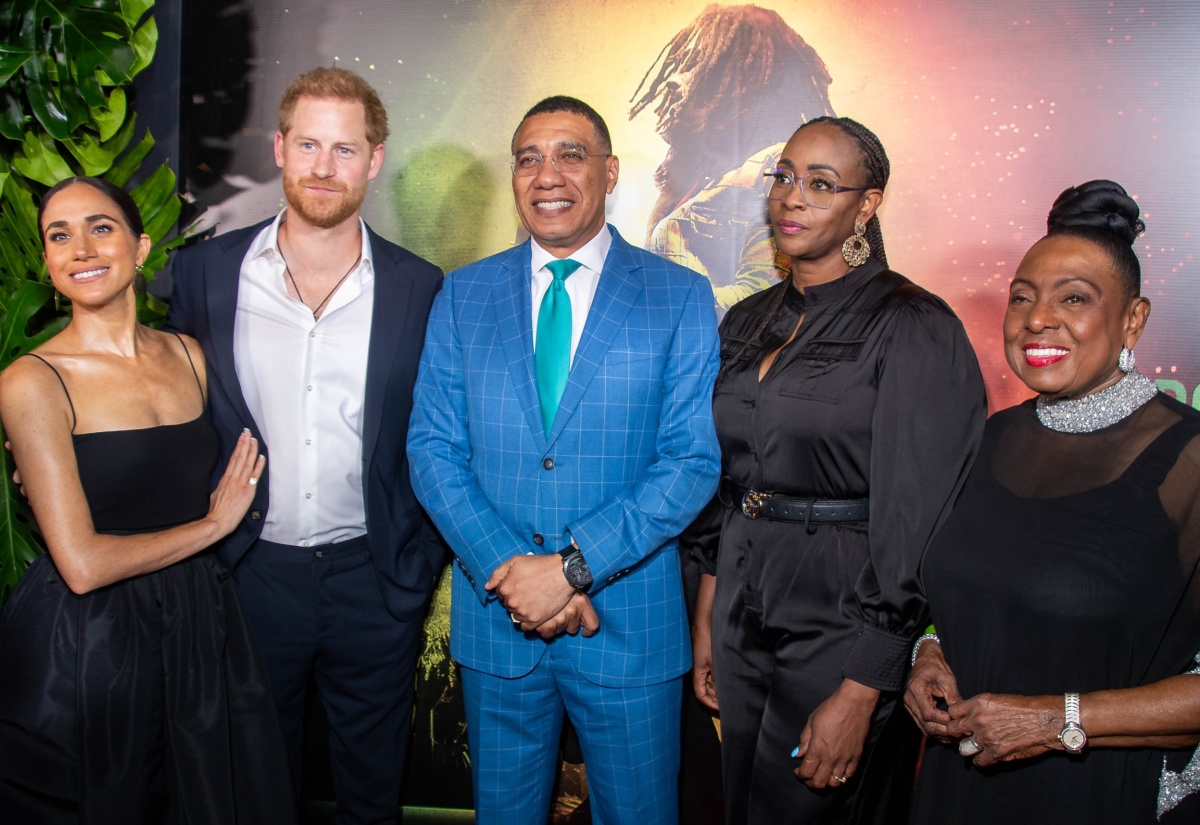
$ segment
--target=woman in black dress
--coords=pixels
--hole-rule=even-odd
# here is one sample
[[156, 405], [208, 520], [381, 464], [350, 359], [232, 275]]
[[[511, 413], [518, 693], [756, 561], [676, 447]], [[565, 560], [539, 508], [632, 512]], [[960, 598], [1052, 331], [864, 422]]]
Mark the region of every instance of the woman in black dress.
[[1060, 194], [1049, 215], [1048, 234], [1027, 253], [1013, 279], [1004, 327], [1007, 362], [1037, 398], [998, 413], [988, 421], [980, 453], [958, 503], [929, 550], [920, 572], [938, 634], [919, 641], [905, 704], [931, 740], [919, 777], [914, 821], [922, 823], [1107, 823], [1200, 822], [1200, 755], [1191, 754], [1200, 734], [1200, 455], [1200, 413], [1157, 391], [1154, 382], [1137, 372], [1132, 352], [1149, 316], [1149, 302], [1139, 295], [1140, 267], [1131, 246], [1143, 228], [1137, 204], [1115, 182], [1093, 181]]
[[49, 555], [34, 561], [15, 589], [0, 620], [0, 819], [16, 823], [145, 823], [288, 823], [295, 813], [280, 733], [260, 656], [241, 615], [230, 576], [204, 549], [234, 529], [247, 511], [264, 464], [254, 440], [244, 433], [215, 491], [209, 494], [218, 441], [205, 410], [204, 363], [199, 346], [190, 339], [149, 329], [136, 323], [136, 271], [151, 249], [135, 205], [128, 193], [102, 180], [76, 177], [53, 187], [43, 200], [39, 221], [49, 273], [55, 288], [72, 302], [72, 318], [66, 329], [0, 374], [0, 414]]
[[915, 578], [917, 562], [973, 456], [985, 415], [984, 390], [976, 359], [959, 321], [941, 300], [888, 268], [876, 215], [890, 171], [883, 149], [872, 132], [848, 118], [818, 118], [801, 127], [787, 143], [769, 189], [769, 212], [777, 248], [791, 259], [791, 278], [732, 307], [722, 324], [722, 367], [714, 393], [714, 413], [723, 454], [722, 488], [706, 515], [710, 529], [692, 531], [716, 575], [702, 576], [694, 636], [696, 693], [720, 714], [727, 822], [734, 823], [826, 823], [894, 821], [887, 810], [896, 749], [885, 731], [897, 705], [912, 642], [924, 626], [926, 608]]

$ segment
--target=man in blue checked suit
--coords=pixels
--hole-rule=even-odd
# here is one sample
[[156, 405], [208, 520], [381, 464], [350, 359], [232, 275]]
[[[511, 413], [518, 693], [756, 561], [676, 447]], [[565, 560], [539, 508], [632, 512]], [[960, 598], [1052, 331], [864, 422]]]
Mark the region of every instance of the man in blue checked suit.
[[529, 110], [513, 138], [513, 187], [517, 209], [532, 240], [449, 274], [433, 308], [418, 376], [408, 448], [414, 490], [455, 553], [450, 650], [462, 667], [477, 818], [479, 823], [544, 823], [547, 818], [564, 710], [577, 730], [585, 761], [593, 816], [596, 823], [672, 823], [676, 821], [681, 677], [691, 661], [675, 538], [716, 491], [720, 459], [711, 416], [711, 392], [719, 358], [712, 292], [703, 277], [630, 245], [605, 223], [604, 199], [616, 186], [619, 168], [605, 123], [593, 109], [574, 98], [552, 97]]

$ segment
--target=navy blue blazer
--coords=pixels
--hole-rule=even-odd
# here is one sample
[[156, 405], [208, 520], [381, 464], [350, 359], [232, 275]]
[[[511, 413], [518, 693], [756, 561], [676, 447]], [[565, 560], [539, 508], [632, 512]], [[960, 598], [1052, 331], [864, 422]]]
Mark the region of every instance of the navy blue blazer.
[[[412, 406], [412, 393], [432, 301], [442, 285], [442, 272], [435, 266], [368, 230], [375, 273], [375, 290], [364, 401], [363, 482], [369, 546], [385, 602], [396, 619], [411, 620], [421, 613], [444, 562], [444, 546], [424, 515], [412, 491], [406, 455], [407, 426]], [[233, 231], [177, 253], [172, 266], [173, 284], [170, 311], [164, 328], [190, 335], [201, 344], [207, 361], [208, 407], [222, 442], [216, 478], [222, 473], [242, 429], [248, 427], [269, 459], [269, 449], [246, 403], [235, 371], [233, 337], [241, 264], [254, 239], [270, 220], [254, 226]], [[269, 481], [264, 473], [252, 505], [239, 528], [217, 546], [220, 559], [232, 570], [259, 536], [269, 507]]]

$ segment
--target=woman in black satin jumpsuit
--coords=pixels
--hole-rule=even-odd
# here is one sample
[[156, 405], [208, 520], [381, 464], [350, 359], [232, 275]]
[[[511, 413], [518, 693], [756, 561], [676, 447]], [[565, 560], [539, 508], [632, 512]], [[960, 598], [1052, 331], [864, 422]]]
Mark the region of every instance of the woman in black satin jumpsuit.
[[892, 792], [911, 786], [911, 774], [898, 776], [898, 751], [915, 758], [911, 728], [898, 702], [912, 645], [928, 615], [915, 575], [920, 556], [962, 482], [978, 443], [986, 412], [983, 379], [961, 323], [940, 299], [888, 268], [876, 215], [890, 171], [882, 146], [870, 131], [848, 118], [819, 118], [802, 126], [788, 142], [770, 185], [769, 214], [778, 250], [791, 258], [791, 278], [734, 306], [722, 323], [722, 368], [714, 393], [714, 412], [723, 454], [723, 487], [706, 515], [708, 527], [692, 531], [713, 575], [703, 575], [694, 640], [696, 695], [720, 712], [726, 816], [729, 823], [896, 823]]

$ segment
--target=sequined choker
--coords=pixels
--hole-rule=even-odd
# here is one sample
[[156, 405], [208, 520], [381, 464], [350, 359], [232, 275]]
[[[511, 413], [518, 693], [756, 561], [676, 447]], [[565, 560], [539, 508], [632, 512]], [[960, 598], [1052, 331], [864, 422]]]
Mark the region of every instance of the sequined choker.
[[1049, 429], [1065, 433], [1089, 433], [1112, 426], [1128, 416], [1153, 398], [1158, 392], [1155, 382], [1135, 371], [1127, 374], [1115, 384], [1101, 391], [1075, 399], [1055, 401], [1047, 401], [1045, 396], [1038, 396], [1036, 403], [1036, 413], [1040, 422]]

